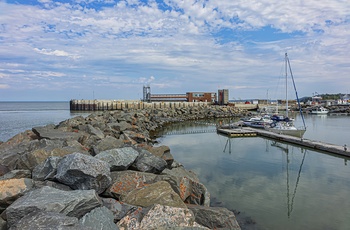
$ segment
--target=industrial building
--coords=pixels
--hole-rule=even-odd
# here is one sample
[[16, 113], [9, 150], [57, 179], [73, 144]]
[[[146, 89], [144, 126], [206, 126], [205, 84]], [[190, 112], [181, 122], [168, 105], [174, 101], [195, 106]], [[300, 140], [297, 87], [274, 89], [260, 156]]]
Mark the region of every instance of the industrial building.
[[229, 102], [229, 90], [227, 89], [222, 89], [218, 90], [218, 104], [221, 105], [227, 105]]
[[158, 102], [162, 101], [167, 102], [205, 102], [218, 103], [221, 105], [228, 104], [229, 97], [228, 94], [228, 89], [223, 89], [218, 91], [219, 93], [219, 102], [217, 99], [217, 93], [213, 92], [188, 92], [185, 94], [151, 94], [151, 90], [150, 86], [144, 86], [143, 89], [143, 101], [152, 102]]

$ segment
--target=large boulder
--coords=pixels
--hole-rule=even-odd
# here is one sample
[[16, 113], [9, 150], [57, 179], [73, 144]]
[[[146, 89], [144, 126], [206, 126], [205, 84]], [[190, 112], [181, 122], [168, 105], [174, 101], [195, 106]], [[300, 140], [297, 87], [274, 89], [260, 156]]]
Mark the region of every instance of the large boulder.
[[178, 194], [174, 192], [174, 191], [168, 182], [164, 181], [161, 181], [145, 186], [139, 189], [135, 189], [127, 194], [126, 196], [122, 196], [120, 200], [126, 203], [142, 207], [146, 207], [150, 206], [154, 204], [160, 204], [175, 207], [186, 208], [186, 206]]
[[42, 188], [30, 191], [26, 193], [9, 206], [6, 210], [6, 214], [8, 225], [9, 227], [16, 223], [22, 218], [31, 212], [39, 210], [61, 213], [68, 216], [80, 218], [93, 209], [102, 205], [102, 203], [98, 196], [94, 190], [84, 190], [64, 191], [46, 186]]
[[233, 212], [229, 211], [228, 209], [221, 207], [208, 207], [196, 205], [187, 205], [188, 207], [194, 214], [196, 222], [211, 229], [235, 229], [239, 230], [241, 229], [239, 225]]
[[42, 188], [43, 187], [48, 186], [53, 188], [58, 189], [65, 191], [72, 191], [72, 189], [68, 186], [55, 181], [51, 181], [47, 180], [43, 181], [35, 181], [34, 179], [34, 189]]
[[107, 230], [115, 230], [119, 229], [118, 227], [114, 222], [114, 217], [112, 211], [111, 211], [105, 207], [99, 207], [92, 210], [88, 213], [83, 216], [80, 220], [80, 222], [82, 225], [92, 229]]
[[167, 167], [170, 168], [171, 168], [172, 162], [173, 164], [174, 159], [171, 153], [170, 152], [170, 148], [167, 146], [162, 145], [162, 146], [155, 147], [151, 147], [147, 149], [150, 152], [156, 156], [161, 158], [165, 160], [167, 163]]
[[111, 183], [109, 164], [106, 162], [90, 156], [79, 153], [74, 153], [64, 157], [59, 163], [57, 169], [57, 173], [55, 177], [58, 181], [69, 186], [74, 189], [80, 189], [84, 190], [95, 189], [98, 194], [102, 193]]
[[44, 162], [36, 166], [33, 170], [32, 174], [32, 178], [35, 180], [52, 180], [54, 179], [57, 172], [57, 168], [58, 164], [62, 158], [60, 157], [48, 157]]
[[93, 230], [93, 228], [86, 226], [80, 225], [78, 218], [74, 217], [70, 217], [60, 213], [53, 212], [49, 212], [37, 210], [27, 214], [10, 228], [11, 230], [36, 229], [50, 229], [73, 230]]
[[95, 155], [96, 155], [103, 151], [113, 149], [122, 147], [124, 145], [124, 141], [111, 136], [106, 136], [108, 137], [101, 139], [103, 140], [99, 140], [94, 144], [92, 144], [92, 154]]
[[38, 138], [35, 133], [30, 130], [27, 130], [14, 136], [7, 141], [3, 143], [0, 144], [0, 151], [2, 152], [7, 150], [8, 149], [12, 148], [17, 145], [22, 144], [27, 144], [32, 141]]
[[0, 230], [7, 230], [8, 229], [7, 226], [7, 222], [0, 217]]
[[39, 127], [33, 127], [32, 130], [39, 138], [40, 139], [59, 140], [77, 140], [82, 136], [85, 134], [81, 132], [74, 132], [64, 131], [60, 129], [57, 129], [54, 124], [53, 126], [52, 124], [50, 125]]
[[126, 147], [122, 148], [117, 148], [101, 152], [94, 157], [96, 158], [105, 161], [110, 165], [110, 170], [113, 171], [118, 171], [127, 170], [129, 167], [136, 159], [139, 155], [138, 151], [131, 147]]
[[150, 184], [156, 182], [156, 179], [157, 175], [149, 173], [140, 172], [136, 171], [128, 170], [126, 171], [116, 171], [111, 173], [111, 176], [113, 184], [105, 191], [103, 195], [107, 197], [111, 197], [119, 199], [121, 197], [119, 196], [124, 196], [128, 194], [130, 192], [135, 189], [141, 188], [148, 184]]
[[32, 141], [24, 142], [18, 142], [20, 143], [8, 141], [0, 145], [1, 158], [0, 159], [0, 165], [4, 166], [9, 170], [19, 169], [22, 168], [18, 166], [19, 162], [21, 162], [20, 157], [27, 152], [38, 148], [39, 141], [37, 140], [30, 140]]
[[189, 209], [183, 208], [173, 207], [157, 204], [147, 209], [136, 210], [135, 212], [128, 215], [118, 222], [119, 229], [199, 229], [209, 229], [202, 226], [195, 222], [195, 218], [193, 214]]
[[91, 126], [93, 125], [88, 124], [87, 127], [87, 131], [89, 134], [97, 136], [99, 139], [103, 139], [104, 137], [104, 133], [98, 128]]
[[165, 169], [162, 174], [172, 176], [172, 178], [176, 178], [177, 187], [179, 188], [179, 194], [182, 200], [189, 204], [195, 204], [199, 205], [210, 206], [210, 194], [206, 187], [201, 183], [200, 183], [198, 178], [196, 174], [190, 171], [187, 171], [184, 167], [180, 166], [180, 167], [170, 169]]
[[25, 178], [21, 178], [23, 179], [17, 179], [1, 180], [0, 183], [0, 213], [3, 211], [11, 204], [17, 199], [22, 196], [31, 189], [33, 188], [33, 182], [31, 179]]
[[140, 153], [138, 157], [132, 166], [137, 170], [142, 172], [157, 173], [159, 174], [160, 173], [166, 168], [167, 164], [167, 162], [165, 160], [158, 157], [152, 154], [148, 151], [144, 149], [140, 149], [139, 151]]
[[26, 178], [30, 178], [32, 177], [31, 173], [32, 174], [30, 170], [18, 169], [20, 170], [12, 170], [8, 172], [2, 176], [1, 175], [0, 180], [17, 179]]
[[130, 205], [126, 203], [118, 201], [112, 198], [102, 198], [102, 200], [103, 206], [104, 206], [110, 210], [113, 214], [114, 220], [114, 222], [116, 222], [120, 221], [123, 217], [133, 212], [139, 208], [138, 206]]
[[10, 170], [7, 166], [1, 165], [0, 166], [0, 177], [1, 177], [10, 171]]
[[80, 143], [75, 140], [68, 141], [43, 139], [37, 142], [33, 142], [27, 151], [20, 155], [19, 159], [17, 163], [17, 167], [19, 168], [32, 170], [39, 164], [43, 162], [50, 156], [58, 156], [62, 157], [69, 154], [76, 152], [80, 152], [86, 154], [88, 153], [85, 148]]

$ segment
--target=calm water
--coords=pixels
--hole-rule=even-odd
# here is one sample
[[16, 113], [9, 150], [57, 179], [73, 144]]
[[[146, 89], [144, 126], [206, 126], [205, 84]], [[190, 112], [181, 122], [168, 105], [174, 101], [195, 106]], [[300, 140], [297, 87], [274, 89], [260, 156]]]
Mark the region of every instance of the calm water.
[[[176, 160], [183, 163], [185, 167], [197, 173], [214, 198], [228, 208], [238, 210], [244, 215], [251, 217], [256, 223], [256, 229], [349, 229], [350, 223], [350, 176], [350, 159], [333, 156], [257, 137], [229, 139], [215, 133], [205, 133], [203, 134], [181, 135], [166, 135], [159, 139], [160, 145], [168, 145]], [[4, 141], [18, 133], [36, 126], [41, 126], [51, 123], [56, 124], [63, 120], [79, 115], [87, 115], [79, 113], [69, 113], [69, 102], [13, 103], [0, 102], [0, 140]], [[307, 116], [306, 121], [308, 129], [304, 137], [310, 139], [324, 141], [341, 145], [347, 144], [349, 147], [350, 117], [312, 116]], [[178, 125], [166, 128], [165, 131], [175, 130], [180, 131], [187, 130], [210, 129], [214, 127], [190, 123], [183, 123]], [[300, 118], [296, 117], [297, 126], [301, 124]]]
[[[238, 138], [229, 138], [213, 133], [205, 133], [203, 134], [179, 135], [166, 135], [159, 139], [160, 145], [168, 145], [175, 159], [183, 163], [185, 167], [197, 173], [214, 198], [228, 208], [238, 210], [244, 215], [250, 216], [256, 223], [255, 229], [349, 229], [350, 225], [350, 169], [350, 163], [349, 158], [337, 157], [258, 137]], [[308, 116], [306, 120], [308, 128], [305, 138], [341, 144], [349, 143], [350, 117]], [[181, 124], [173, 127], [177, 131], [186, 130], [197, 130], [205, 128], [205, 126]], [[172, 127], [167, 127], [169, 132]]]
[[17, 134], [24, 131], [36, 126], [43, 126], [49, 124], [58, 124], [59, 122], [78, 115], [86, 115], [86, 113], [71, 113], [69, 109], [69, 102], [0, 102], [0, 141], [5, 141]]

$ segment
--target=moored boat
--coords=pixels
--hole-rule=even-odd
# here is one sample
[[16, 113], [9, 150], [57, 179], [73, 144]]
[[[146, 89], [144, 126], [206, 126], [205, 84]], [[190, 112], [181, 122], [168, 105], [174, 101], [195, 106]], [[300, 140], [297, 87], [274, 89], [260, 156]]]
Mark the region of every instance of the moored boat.
[[257, 128], [264, 128], [269, 125], [273, 122], [268, 114], [263, 116], [258, 116], [252, 117], [248, 119], [243, 119], [243, 125], [250, 127]]
[[318, 107], [315, 107], [311, 110], [311, 114], [317, 114], [319, 115], [324, 114], [328, 114], [329, 110], [325, 108], [322, 106]]
[[[285, 53], [285, 67], [286, 87], [286, 117], [284, 117], [282, 121], [282, 119], [275, 120], [270, 126], [266, 126], [265, 129], [271, 132], [281, 134], [294, 136], [302, 138], [305, 132], [306, 132], [306, 128], [298, 96], [292, 72], [289, 60], [287, 53]], [[299, 111], [301, 116], [302, 117], [304, 126], [301, 128], [296, 128], [292, 120], [288, 118], [288, 110], [287, 85], [288, 69], [292, 80], [293, 84], [298, 104]]]

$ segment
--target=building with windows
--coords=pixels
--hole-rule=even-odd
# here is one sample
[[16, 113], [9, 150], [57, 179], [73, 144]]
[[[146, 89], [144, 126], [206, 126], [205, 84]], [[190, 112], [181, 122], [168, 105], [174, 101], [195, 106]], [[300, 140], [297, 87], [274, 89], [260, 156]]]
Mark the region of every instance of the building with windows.
[[210, 92], [188, 92], [186, 93], [187, 97], [187, 101], [190, 102], [210, 102], [215, 103], [217, 99], [216, 93]]
[[[151, 90], [150, 86], [144, 86], [143, 89], [143, 101], [148, 102], [162, 102], [160, 101], [169, 102], [205, 102], [216, 103], [217, 101], [217, 94], [213, 92], [188, 92], [185, 94], [151, 94]], [[227, 102], [228, 100], [228, 94], [227, 96]]]
[[227, 89], [220, 89], [222, 90], [218, 90], [218, 104], [221, 105], [227, 105], [229, 102], [229, 90]]

